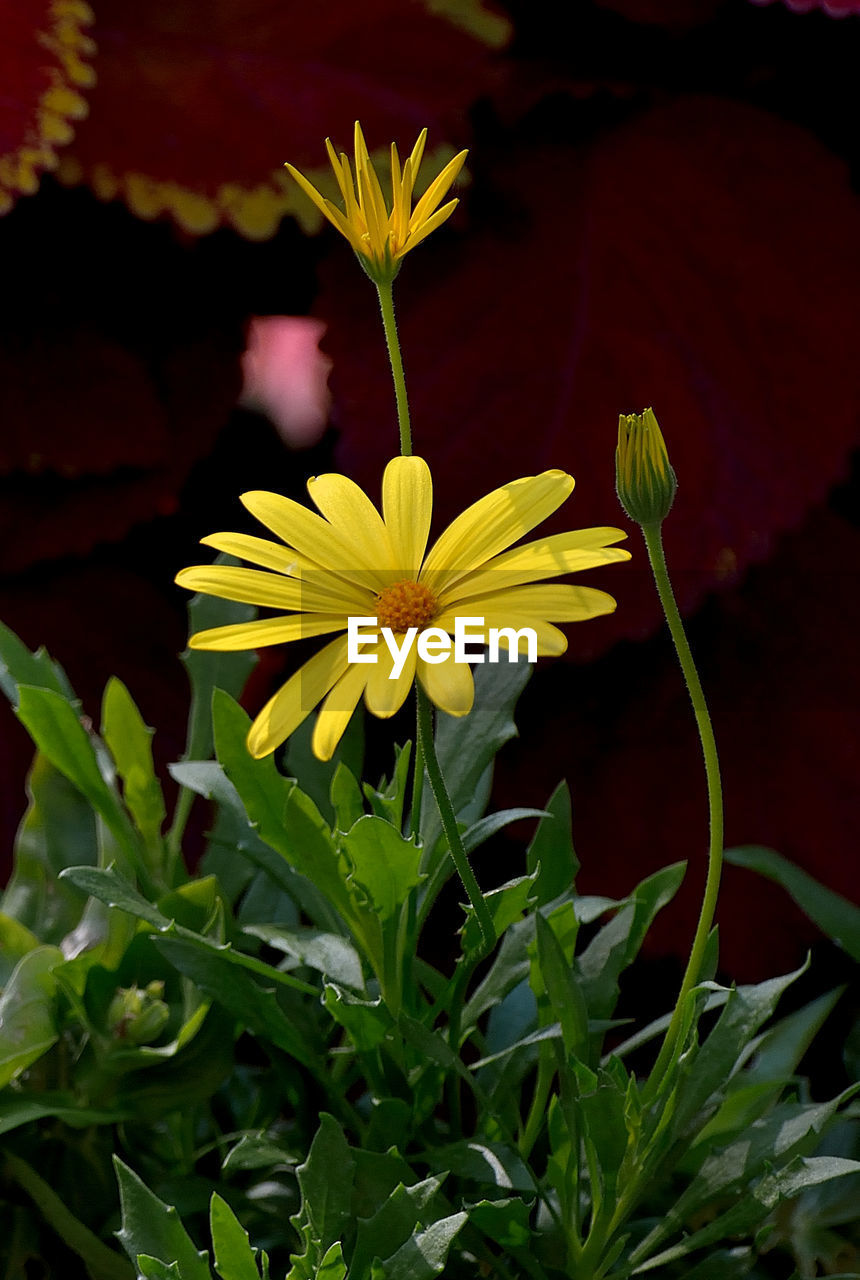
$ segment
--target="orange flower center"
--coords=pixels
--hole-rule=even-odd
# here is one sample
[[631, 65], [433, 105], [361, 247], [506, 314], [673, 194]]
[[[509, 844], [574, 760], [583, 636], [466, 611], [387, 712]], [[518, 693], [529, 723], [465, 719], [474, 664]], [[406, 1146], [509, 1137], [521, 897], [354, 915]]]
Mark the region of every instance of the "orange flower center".
[[411, 627], [423, 628], [436, 613], [437, 603], [431, 591], [426, 586], [411, 580], [401, 580], [384, 589], [378, 596], [377, 609], [378, 624], [380, 628], [389, 627], [393, 633], [404, 633]]

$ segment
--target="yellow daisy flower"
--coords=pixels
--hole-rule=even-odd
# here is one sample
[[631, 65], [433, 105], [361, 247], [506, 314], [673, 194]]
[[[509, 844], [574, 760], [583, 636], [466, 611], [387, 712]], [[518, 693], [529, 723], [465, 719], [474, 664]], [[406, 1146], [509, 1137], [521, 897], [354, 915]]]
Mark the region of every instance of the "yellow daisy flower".
[[402, 258], [450, 216], [459, 201], [455, 198], [438, 207], [463, 167], [467, 151], [462, 151], [445, 166], [413, 208], [412, 199], [428, 131], [422, 130], [411, 154], [401, 166], [396, 144], [391, 143], [391, 210], [387, 206], [378, 177], [371, 161], [360, 124], [356, 121], [354, 144], [355, 181], [347, 156], [336, 152], [330, 140], [326, 141], [327, 152], [344, 202], [343, 211], [325, 197], [290, 163], [285, 166], [301, 188], [333, 226], [348, 240], [368, 275], [377, 283], [390, 283], [397, 273]]
[[[274, 617], [200, 631], [189, 639], [190, 648], [226, 651], [251, 649], [350, 629], [350, 619], [377, 618], [377, 638], [363, 645], [360, 659], [350, 662], [348, 635], [338, 635], [290, 677], [254, 720], [248, 739], [249, 752], [258, 759], [274, 751], [321, 702], [312, 740], [314, 753], [324, 761], [332, 755], [360, 698], [376, 717], [391, 717], [402, 705], [416, 677], [436, 707], [454, 716], [465, 716], [473, 705], [474, 685], [470, 666], [438, 643], [433, 658], [424, 659], [413, 642], [407, 652], [404, 639], [410, 628], [439, 630], [438, 641], [455, 634], [458, 619], [472, 619], [473, 629], [484, 635], [492, 628], [534, 629], [538, 656], [560, 655], [567, 647], [566, 637], [553, 623], [579, 621], [614, 611], [616, 601], [603, 591], [571, 584], [545, 584], [539, 580], [629, 558], [629, 553], [612, 545], [627, 536], [617, 528], [593, 528], [552, 535], [515, 547], [514, 543], [554, 512], [571, 495], [574, 479], [559, 469], [514, 481], [484, 496], [454, 520], [427, 552], [432, 506], [432, 479], [425, 460], [401, 455], [387, 464], [382, 484], [382, 514], [354, 481], [334, 472], [309, 479], [307, 489], [320, 515], [286, 497], [260, 490], [242, 495], [242, 502], [281, 542], [244, 534], [220, 533], [204, 538], [202, 543], [261, 567], [197, 566], [182, 570], [175, 581], [187, 589], [283, 611]], [[500, 646], [525, 651], [527, 637], [501, 634]], [[387, 627], [403, 654], [400, 668], [382, 629]]]

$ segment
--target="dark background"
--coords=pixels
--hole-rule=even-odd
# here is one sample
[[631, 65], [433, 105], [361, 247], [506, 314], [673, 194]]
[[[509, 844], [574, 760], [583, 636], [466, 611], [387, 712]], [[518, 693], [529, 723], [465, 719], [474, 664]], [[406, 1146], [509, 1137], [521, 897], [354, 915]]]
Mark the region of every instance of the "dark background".
[[[120, 675], [153, 725], [162, 763], [182, 752], [186, 707], [184, 594], [171, 584], [177, 569], [198, 559], [197, 538], [242, 520], [237, 494], [259, 486], [301, 496], [306, 476], [338, 466], [377, 494], [383, 463], [396, 449], [393, 403], [372, 289], [334, 232], [309, 238], [289, 214], [282, 160], [320, 169], [328, 132], [346, 149], [358, 115], [374, 148], [395, 137], [405, 151], [425, 123], [435, 144], [470, 147], [469, 177], [453, 220], [406, 261], [396, 291], [417, 446], [434, 468], [438, 525], [495, 484], [554, 465], [571, 470], [578, 485], [558, 527], [624, 523], [612, 490], [616, 414], [655, 405], [680, 481], [677, 503], [665, 530], [669, 557], [714, 716], [725, 777], [728, 844], [770, 844], [839, 892], [857, 899], [858, 633], [858, 409], [860, 19], [729, 0], [636, 0], [499, 6], [490, 25], [461, 3], [451, 23], [419, 5], [178, 4], [97, 4], [84, 55], [98, 80], [79, 89], [88, 106], [33, 195], [18, 193], [0, 228], [5, 284], [0, 319], [0, 616], [32, 647], [43, 643], [64, 666], [94, 720], [106, 678]], [[650, 943], [655, 954], [682, 955], [693, 931], [707, 843], [704, 784], [692, 719], [651, 589], [637, 530], [630, 529], [634, 561], [588, 578], [617, 596], [615, 616], [572, 628], [569, 658], [541, 665], [519, 709], [520, 739], [504, 749], [497, 772], [497, 802], [541, 805], [562, 776], [571, 784], [582, 891], [621, 894], [666, 862], [690, 857], [689, 885]], [[328, 430], [311, 449], [288, 448], [264, 416], [237, 408], [241, 357], [252, 316], [311, 314], [326, 322], [333, 400]], [[725, 971], [741, 980], [796, 965], [817, 934], [780, 891], [730, 867], [719, 910]], [[29, 741], [8, 710], [0, 716], [0, 816], [6, 852], [24, 808]], [[518, 873], [523, 831], [486, 849], [477, 868], [485, 885]], [[21, 46], [44, 60], [43, 13], [21, 9]], [[247, 698], [256, 706], [282, 673], [281, 654], [267, 654]], [[374, 766], [388, 767], [388, 728], [371, 726]], [[0, 133], [8, 155], [17, 147], [13, 103]]]

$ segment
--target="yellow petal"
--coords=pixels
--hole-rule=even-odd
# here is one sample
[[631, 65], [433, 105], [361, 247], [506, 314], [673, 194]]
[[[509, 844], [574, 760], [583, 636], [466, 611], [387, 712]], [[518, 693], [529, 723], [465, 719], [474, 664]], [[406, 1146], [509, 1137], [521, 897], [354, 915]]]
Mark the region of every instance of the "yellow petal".
[[[387, 212], [381, 199], [381, 192], [377, 203], [370, 175], [374, 171], [362, 167], [357, 170], [357, 179], [360, 207], [366, 221], [370, 245], [365, 244], [362, 251], [366, 254], [370, 253], [379, 260], [383, 260], [388, 231], [387, 224]], [[375, 184], [378, 188], [378, 179]]]
[[346, 629], [347, 617], [343, 614], [329, 614], [315, 613], [308, 615], [291, 615], [222, 626], [201, 631], [191, 636], [188, 642], [190, 650], [235, 651], [260, 648]]
[[261, 758], [271, 753], [294, 731], [347, 670], [347, 637], [338, 637], [302, 666], [269, 701], [253, 722], [247, 740], [248, 751], [256, 758]]
[[409, 234], [405, 246], [400, 255], [417, 246], [451, 215], [459, 202], [457, 199], [453, 199], [430, 217], [415, 231]]
[[213, 534], [201, 539], [201, 543], [265, 568], [290, 576], [297, 577], [304, 571], [320, 571], [320, 565], [303, 556], [290, 547], [251, 535], [238, 534], [226, 532]]
[[290, 163], [286, 163], [286, 167], [297, 183], [324, 216], [350, 243], [355, 251], [360, 251], [361, 240], [356, 231], [336, 206], [320, 194], [314, 186]]
[[257, 570], [218, 565], [189, 567], [183, 570], [175, 577], [178, 585], [203, 593], [238, 602], [286, 610], [310, 611], [347, 614], [356, 613], [366, 608], [373, 597], [369, 592], [366, 599], [357, 589], [321, 571], [315, 581], [299, 580]]
[[[415, 678], [417, 637], [415, 637], [401, 671], [396, 679], [390, 678], [393, 667], [393, 659], [384, 638], [376, 648], [377, 664], [366, 668], [368, 673], [365, 699], [368, 710], [377, 717], [388, 718], [394, 715], [402, 706]], [[402, 647], [404, 635], [395, 635], [397, 645]], [[367, 653], [374, 650], [368, 645]]]
[[388, 464], [385, 470], [382, 489], [383, 513], [391, 547], [392, 563], [400, 577], [413, 578], [417, 576], [426, 547], [432, 512], [432, 479], [429, 467], [421, 457], [395, 457]]
[[[558, 656], [566, 651], [568, 642], [564, 633], [547, 621], [532, 615], [517, 615], [509, 608], [490, 607], [485, 603], [473, 611], [463, 608], [445, 611], [435, 619], [433, 624], [454, 635], [456, 616], [483, 617], [485, 640], [489, 640], [489, 628], [494, 627], [502, 631], [510, 627], [517, 633], [525, 627], [531, 627], [536, 633], [537, 657]], [[526, 638], [518, 639], [518, 652], [527, 653]], [[506, 650], [510, 647], [508, 640], [499, 636], [500, 647]], [[469, 628], [470, 632], [479, 630], [478, 626]]]
[[410, 219], [410, 230], [417, 231], [423, 222], [430, 217], [458, 176], [468, 154], [467, 150], [463, 150], [450, 161], [433, 181], [416, 205]]
[[466, 715], [471, 710], [474, 700], [474, 682], [469, 664], [455, 662], [453, 649], [441, 664], [431, 664], [419, 658], [417, 662], [417, 677], [432, 702], [443, 711], [453, 716], [460, 717]]
[[573, 478], [563, 471], [551, 470], [536, 476], [519, 479], [499, 488], [475, 503], [451, 523], [429, 552], [421, 573], [421, 581], [437, 594], [469, 572], [508, 547], [550, 515], [566, 500], [574, 486]]
[[364, 585], [367, 579], [355, 575], [355, 569], [374, 571], [378, 566], [371, 561], [357, 566], [356, 544], [337, 530], [319, 515], [293, 500], [280, 495], [263, 491], [253, 491], [242, 495], [241, 500], [247, 509], [281, 539], [316, 563], [360, 585]]
[[413, 179], [416, 177], [423, 157], [428, 131], [424, 128], [417, 139], [409, 158], [411, 164]]
[[472, 595], [506, 588], [572, 572], [578, 572], [604, 564], [630, 559], [630, 552], [607, 544], [625, 538], [626, 534], [621, 529], [597, 528], [552, 535], [514, 548], [486, 562], [477, 570], [460, 579], [450, 591], [443, 592], [439, 604], [443, 610]]
[[328, 137], [325, 143], [328, 156], [342, 197], [346, 204], [347, 198], [347, 194], [344, 183], [344, 175], [342, 165], [337, 153], [330, 139]]
[[396, 247], [399, 251], [406, 241], [408, 235], [409, 219], [411, 211], [411, 204], [414, 182], [414, 172], [411, 157], [406, 160], [403, 170], [399, 194], [395, 201], [395, 208], [396, 216], [394, 224], [394, 231]]
[[333, 529], [346, 541], [353, 545], [356, 569], [373, 566], [369, 581], [382, 586], [397, 579], [390, 572], [398, 567], [393, 557], [387, 529], [376, 508], [361, 488], [346, 476], [336, 473], [327, 473], [308, 480], [307, 487], [312, 500]]
[[604, 591], [572, 584], [551, 583], [513, 587], [503, 591], [474, 596], [460, 602], [455, 611], [461, 615], [486, 617], [485, 610], [494, 610], [503, 615], [507, 611], [520, 617], [531, 617], [556, 622], [580, 621], [613, 612], [617, 602]]
[[368, 667], [353, 665], [340, 677], [323, 702], [315, 724], [311, 742], [313, 753], [322, 761], [330, 760], [348, 724], [364, 690]]

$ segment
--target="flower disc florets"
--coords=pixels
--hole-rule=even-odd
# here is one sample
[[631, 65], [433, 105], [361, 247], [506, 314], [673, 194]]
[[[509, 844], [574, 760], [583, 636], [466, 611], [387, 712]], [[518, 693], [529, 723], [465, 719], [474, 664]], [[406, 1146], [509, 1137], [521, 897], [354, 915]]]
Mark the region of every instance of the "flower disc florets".
[[432, 592], [424, 585], [409, 579], [405, 579], [392, 584], [380, 593], [377, 606], [377, 616], [379, 628], [387, 627], [396, 633], [403, 633], [412, 627], [423, 628], [433, 617], [437, 608], [437, 602]]

